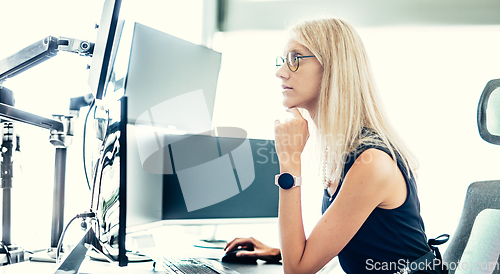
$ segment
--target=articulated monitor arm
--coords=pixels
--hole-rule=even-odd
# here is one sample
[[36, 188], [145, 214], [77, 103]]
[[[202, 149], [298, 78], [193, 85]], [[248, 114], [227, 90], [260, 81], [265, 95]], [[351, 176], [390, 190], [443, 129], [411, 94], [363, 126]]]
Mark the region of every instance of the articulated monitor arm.
[[[51, 242], [51, 248], [56, 248], [63, 229], [65, 175], [66, 169], [66, 149], [70, 145], [73, 134], [73, 115], [54, 115], [52, 120], [17, 109], [10, 105], [0, 100], [0, 121], [14, 121], [29, 124], [50, 130], [50, 142], [56, 147], [55, 164], [53, 206], [52, 219]], [[7, 79], [15, 76], [57, 55], [58, 51], [64, 51], [76, 53], [83, 56], [92, 56], [94, 49], [94, 43], [70, 38], [49, 36], [28, 46], [16, 53], [0, 61], [0, 90], [5, 89], [11, 93], [12, 92], [1, 85]], [[10, 190], [12, 188], [11, 177], [12, 172], [7, 172], [5, 176], [3, 171], [11, 168], [11, 162], [10, 158], [12, 151], [8, 149], [8, 153], [1, 152], [5, 162], [5, 168], [2, 164], [2, 182], [0, 186], [3, 190], [2, 225], [2, 242], [7, 245], [11, 245], [11, 208], [10, 201], [11, 197]], [[77, 115], [81, 106], [88, 105], [94, 98], [83, 97], [77, 100], [72, 99], [70, 108], [70, 112]]]
[[24, 111], [15, 108], [6, 104], [0, 103], [0, 119], [5, 120], [24, 123], [50, 130], [50, 142], [57, 148], [65, 148], [69, 146], [71, 142], [71, 138], [73, 135], [73, 129], [72, 120], [73, 116], [53, 115], [55, 119], [51, 119], [40, 116]]
[[10, 106], [6, 104], [0, 103], [0, 117], [3, 119], [8, 120], [30, 124], [39, 127], [60, 132], [64, 132], [64, 126], [62, 122], [40, 116], [20, 110], [14, 107]]
[[58, 51], [64, 51], [77, 53], [83, 56], [92, 56], [94, 48], [94, 43], [75, 39], [62, 37], [58, 38], [51, 36], [49, 36], [28, 46], [16, 53], [0, 61], [0, 84], [5, 80], [14, 76], [55, 56]]

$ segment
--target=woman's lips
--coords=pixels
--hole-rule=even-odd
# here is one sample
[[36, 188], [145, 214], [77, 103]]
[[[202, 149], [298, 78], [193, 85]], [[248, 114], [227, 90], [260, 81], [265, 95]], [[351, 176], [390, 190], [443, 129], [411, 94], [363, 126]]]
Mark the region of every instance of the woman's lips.
[[282, 85], [282, 91], [283, 93], [288, 92], [286, 91], [293, 89], [291, 87], [284, 85]]

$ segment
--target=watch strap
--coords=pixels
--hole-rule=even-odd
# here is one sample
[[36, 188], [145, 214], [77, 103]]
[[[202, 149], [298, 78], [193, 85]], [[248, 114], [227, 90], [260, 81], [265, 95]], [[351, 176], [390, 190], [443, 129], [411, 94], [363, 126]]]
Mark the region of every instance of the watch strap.
[[301, 186], [302, 184], [302, 177], [295, 176], [285, 172], [286, 173], [281, 173], [276, 175], [275, 178], [275, 185], [282, 187], [279, 184], [279, 179], [282, 174], [289, 174], [293, 177], [294, 181], [294, 183], [291, 188]]

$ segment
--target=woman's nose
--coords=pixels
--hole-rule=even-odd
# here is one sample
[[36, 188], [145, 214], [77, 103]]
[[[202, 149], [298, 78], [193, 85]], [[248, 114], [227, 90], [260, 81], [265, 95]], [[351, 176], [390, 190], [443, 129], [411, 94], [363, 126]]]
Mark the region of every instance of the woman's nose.
[[276, 72], [276, 77], [280, 78], [281, 79], [287, 79], [289, 78], [289, 74], [290, 72], [286, 65], [287, 64], [284, 64], [280, 66]]

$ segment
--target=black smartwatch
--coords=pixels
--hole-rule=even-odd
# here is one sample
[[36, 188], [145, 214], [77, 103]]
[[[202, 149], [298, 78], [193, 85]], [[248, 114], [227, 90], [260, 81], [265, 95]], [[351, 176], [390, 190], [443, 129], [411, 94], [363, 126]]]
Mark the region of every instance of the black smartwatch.
[[275, 184], [281, 188], [284, 189], [289, 189], [295, 187], [300, 186], [302, 182], [302, 178], [300, 177], [294, 176], [289, 173], [282, 173], [275, 176]]

